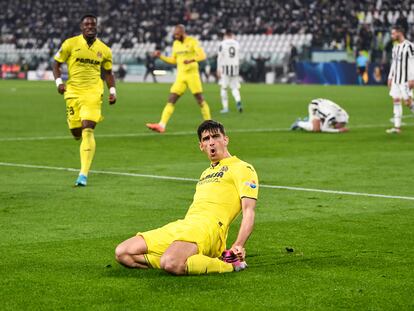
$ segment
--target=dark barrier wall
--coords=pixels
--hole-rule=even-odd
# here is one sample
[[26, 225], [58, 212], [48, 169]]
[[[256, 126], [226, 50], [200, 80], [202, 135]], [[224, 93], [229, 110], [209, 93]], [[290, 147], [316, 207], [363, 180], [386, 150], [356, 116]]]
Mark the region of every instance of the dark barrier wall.
[[[297, 83], [306, 84], [342, 85], [359, 84], [358, 77], [355, 63], [339, 62], [316, 63], [306, 62], [298, 62], [296, 65], [296, 77]], [[363, 84], [376, 85], [386, 84], [386, 81], [389, 69], [382, 65], [374, 64], [369, 64], [368, 71], [363, 80], [364, 80]]]

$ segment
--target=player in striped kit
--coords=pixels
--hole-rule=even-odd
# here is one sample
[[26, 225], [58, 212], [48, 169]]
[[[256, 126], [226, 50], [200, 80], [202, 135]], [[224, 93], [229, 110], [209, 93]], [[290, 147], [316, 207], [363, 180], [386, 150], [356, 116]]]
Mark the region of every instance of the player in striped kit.
[[319, 132], [336, 133], [347, 132], [348, 128], [345, 127], [349, 121], [349, 116], [345, 110], [335, 103], [327, 99], [317, 98], [319, 99], [313, 99], [308, 106], [309, 113], [309, 117], [305, 120], [297, 119], [292, 125], [290, 129], [295, 130], [300, 129], [312, 132]]
[[223, 107], [221, 113], [229, 113], [227, 89], [230, 88], [233, 96], [236, 102], [237, 110], [242, 113], [243, 110], [240, 93], [239, 67], [240, 47], [239, 42], [234, 37], [232, 30], [225, 30], [223, 41], [222, 41], [219, 46], [217, 62], [217, 74], [220, 80], [219, 83], [221, 87], [221, 99]]
[[401, 26], [397, 25], [392, 27], [391, 36], [396, 43], [393, 48], [392, 55], [392, 61], [388, 79], [388, 86], [390, 89], [389, 95], [393, 98], [394, 127], [386, 130], [387, 133], [395, 133], [397, 134], [401, 132], [401, 121], [403, 113], [402, 100], [414, 114], [413, 94], [414, 82], [414, 44], [405, 39], [404, 29]]

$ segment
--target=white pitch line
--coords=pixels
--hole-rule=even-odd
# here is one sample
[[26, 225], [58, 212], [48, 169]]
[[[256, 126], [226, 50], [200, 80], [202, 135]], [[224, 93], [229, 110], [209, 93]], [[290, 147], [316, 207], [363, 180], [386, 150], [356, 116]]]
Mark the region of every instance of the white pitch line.
[[[63, 136], [49, 136], [27, 137], [0, 137], [0, 141], [32, 141], [55, 140], [61, 140], [74, 139], [70, 134]], [[108, 134], [100, 134], [94, 136], [97, 138], [111, 138], [134, 137], [158, 137], [162, 135], [150, 132], [145, 133], [130, 133]], [[226, 131], [229, 133], [254, 133], [277, 132], [286, 132], [290, 130], [287, 128], [260, 128], [256, 129], [252, 128], [253, 129], [235, 129]], [[179, 136], [196, 135], [196, 131], [181, 131], [175, 132], [165, 133], [161, 136]], [[352, 126], [351, 129], [358, 129], [373, 128], [386, 127], [390, 124], [373, 124], [371, 125], [362, 125]], [[405, 124], [405, 126], [413, 126], [414, 124]]]
[[[360, 196], [393, 199], [410, 200], [414, 201], [414, 197], [406, 196], [387, 195], [381, 194], [375, 194], [359, 192], [340, 191], [323, 189], [306, 188], [300, 187], [282, 186], [261, 184], [260, 188], [277, 189], [297, 191], [314, 192], [332, 194], [355, 196]], [[197, 182], [199, 179], [192, 178], [169, 176], [146, 174], [133, 173], [123, 172], [105, 171], [97, 170], [91, 170], [90, 173], [122, 176], [148, 178], [166, 180], [182, 181]], [[75, 168], [55, 167], [39, 165], [21, 164], [16, 163], [0, 162], [0, 166], [11, 167], [16, 167], [37, 169], [41, 169], [63, 171], [77, 172], [80, 170]]]
[[[0, 139], [0, 141], [26, 141], [49, 140], [55, 140], [74, 139], [70, 134], [63, 136], [49, 136], [27, 137], [13, 137], [9, 138], [5, 137]], [[161, 135], [151, 132], [145, 133], [131, 133], [109, 134], [100, 134], [94, 136], [97, 138], [111, 138], [134, 137], [156, 137]], [[287, 131], [287, 128], [270, 128], [268, 129], [264, 128], [259, 129], [238, 129], [226, 131], [229, 133], [239, 133], [262, 132], [270, 132]], [[179, 136], [196, 135], [196, 131], [180, 131], [178, 132], [165, 133], [161, 136]]]

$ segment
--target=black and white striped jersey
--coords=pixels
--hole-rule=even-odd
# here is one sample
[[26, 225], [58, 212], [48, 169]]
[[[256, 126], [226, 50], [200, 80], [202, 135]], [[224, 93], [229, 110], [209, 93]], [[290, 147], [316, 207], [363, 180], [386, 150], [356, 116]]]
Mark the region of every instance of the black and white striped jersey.
[[392, 54], [392, 61], [390, 70], [388, 78], [390, 80], [395, 84], [402, 84], [414, 79], [414, 44], [407, 40], [402, 41], [404, 42], [398, 44], [393, 47]]
[[230, 76], [231, 77], [239, 75], [240, 51], [240, 46], [237, 40], [233, 39], [224, 39], [219, 45], [217, 62], [218, 68], [221, 72], [222, 75]]
[[335, 103], [327, 99], [320, 98], [316, 99], [313, 99], [309, 105], [309, 109], [310, 117], [315, 117], [321, 120], [322, 128], [324, 125], [329, 126], [335, 122], [339, 122], [348, 123], [349, 116], [345, 110], [341, 107]]

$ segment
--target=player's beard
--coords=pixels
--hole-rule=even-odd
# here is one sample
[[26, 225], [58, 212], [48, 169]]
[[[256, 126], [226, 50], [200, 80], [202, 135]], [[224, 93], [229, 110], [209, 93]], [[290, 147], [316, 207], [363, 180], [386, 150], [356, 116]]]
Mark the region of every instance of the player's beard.
[[179, 36], [174, 36], [175, 40], [177, 40], [183, 42], [184, 38], [184, 36], [182, 35], [177, 35]]

